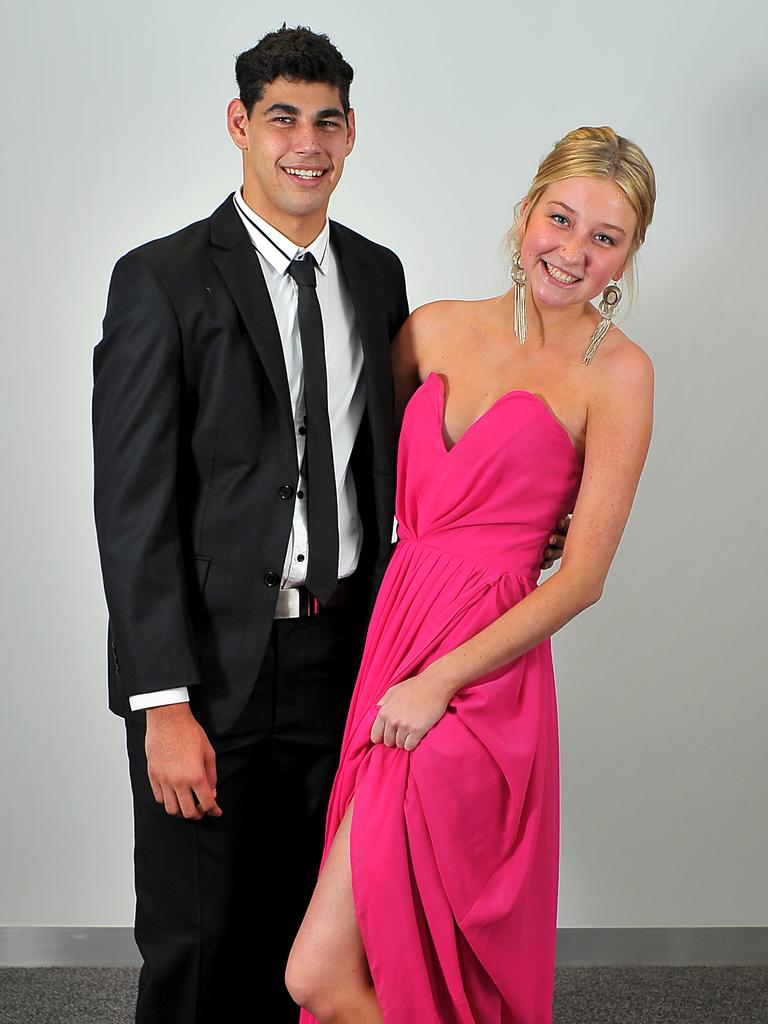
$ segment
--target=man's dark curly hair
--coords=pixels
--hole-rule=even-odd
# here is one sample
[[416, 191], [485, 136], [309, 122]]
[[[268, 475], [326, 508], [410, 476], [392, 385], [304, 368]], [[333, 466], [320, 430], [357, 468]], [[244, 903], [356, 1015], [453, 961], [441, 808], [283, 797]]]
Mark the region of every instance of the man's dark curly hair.
[[289, 28], [284, 25], [279, 30], [268, 33], [255, 46], [236, 57], [235, 72], [241, 99], [250, 118], [254, 104], [261, 99], [266, 87], [278, 77], [296, 81], [327, 83], [338, 88], [345, 116], [349, 110], [349, 91], [354, 72], [327, 35], [315, 33], [303, 26]]

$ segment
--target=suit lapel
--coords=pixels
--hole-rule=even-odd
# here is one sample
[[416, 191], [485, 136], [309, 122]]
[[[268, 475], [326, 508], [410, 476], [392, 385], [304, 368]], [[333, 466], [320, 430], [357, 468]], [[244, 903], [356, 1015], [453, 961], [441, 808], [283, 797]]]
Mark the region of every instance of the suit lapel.
[[233, 298], [275, 393], [281, 410], [291, 416], [291, 403], [284, 354], [272, 303], [256, 252], [230, 196], [210, 217], [213, 258]]
[[331, 221], [331, 240], [353, 302], [364, 356], [363, 370], [366, 390], [366, 403], [375, 451], [375, 469], [385, 472], [392, 472], [394, 467], [394, 429], [393, 388], [390, 355], [390, 343], [386, 304], [382, 293], [378, 268], [370, 262], [363, 247], [339, 225]]
[[[389, 330], [386, 305], [377, 268], [353, 234], [331, 221], [331, 240], [353, 302], [363, 351], [366, 402], [375, 452], [375, 469], [391, 473], [394, 468], [394, 419]], [[271, 299], [264, 279], [259, 260], [230, 195], [209, 219], [213, 258], [240, 313], [284, 415], [291, 416], [290, 393], [282, 345]]]

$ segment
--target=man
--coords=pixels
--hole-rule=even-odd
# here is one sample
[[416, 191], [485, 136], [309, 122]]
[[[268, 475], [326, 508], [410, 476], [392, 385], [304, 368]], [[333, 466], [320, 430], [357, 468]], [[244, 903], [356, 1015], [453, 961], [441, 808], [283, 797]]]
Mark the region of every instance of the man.
[[359, 656], [365, 614], [389, 553], [393, 513], [394, 437], [389, 343], [408, 314], [403, 270], [395, 254], [326, 219], [328, 202], [355, 142], [355, 118], [348, 101], [352, 70], [326, 36], [286, 28], [268, 35], [236, 61], [240, 97], [228, 104], [228, 130], [243, 156], [243, 187], [208, 219], [128, 253], [115, 267], [94, 372], [95, 510], [110, 623], [110, 708], [126, 717], [135, 817], [136, 935], [144, 960], [135, 1019], [140, 1022], [296, 1021], [297, 1011], [284, 989], [283, 972], [291, 942], [310, 897], [321, 850], [325, 811]]
[[328, 202], [355, 142], [355, 117], [348, 100], [353, 71], [326, 36], [285, 28], [269, 34], [236, 61], [239, 97], [228, 106], [228, 130], [243, 159], [243, 186], [207, 219], [131, 252], [116, 265], [94, 366], [95, 511], [110, 624], [109, 684], [111, 710], [125, 716], [135, 818], [136, 938], [143, 956], [136, 1015], [138, 1024], [202, 1024], [244, 1020], [280, 1024], [298, 1018], [282, 982], [287, 954], [313, 889], [322, 845], [325, 811], [359, 658], [364, 620], [389, 555], [394, 493], [394, 424], [389, 343], [408, 314], [403, 268], [394, 253], [327, 219]]

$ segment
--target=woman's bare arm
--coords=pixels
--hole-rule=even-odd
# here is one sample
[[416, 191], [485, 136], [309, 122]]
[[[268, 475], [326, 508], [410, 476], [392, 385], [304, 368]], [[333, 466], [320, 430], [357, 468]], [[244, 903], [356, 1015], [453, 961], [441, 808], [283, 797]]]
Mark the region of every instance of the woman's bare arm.
[[421, 383], [420, 367], [424, 359], [423, 349], [428, 342], [430, 333], [428, 307], [420, 307], [410, 315], [394, 339], [391, 349], [393, 374], [395, 386], [395, 404], [396, 424], [399, 432], [405, 407], [410, 399]]
[[630, 344], [607, 359], [589, 405], [583, 477], [559, 572], [471, 639], [433, 663], [418, 678], [418, 686], [410, 679], [388, 690], [372, 732], [372, 739], [396, 742], [411, 734], [408, 749], [412, 749], [440, 716], [447, 702], [463, 687], [510, 662], [550, 636], [602, 595], [605, 580], [627, 521], [649, 445], [652, 425], [653, 378], [650, 360], [639, 348]]

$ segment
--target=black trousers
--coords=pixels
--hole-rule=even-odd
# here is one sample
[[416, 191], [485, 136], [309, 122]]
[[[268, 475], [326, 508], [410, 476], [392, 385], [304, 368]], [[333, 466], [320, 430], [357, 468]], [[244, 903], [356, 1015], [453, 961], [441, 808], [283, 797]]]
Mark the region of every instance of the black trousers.
[[298, 1010], [284, 989], [284, 971], [289, 950], [313, 890], [322, 851], [326, 809], [361, 651], [362, 623], [345, 610], [308, 618], [277, 621], [248, 706], [234, 727], [222, 736], [209, 736], [217, 756], [217, 798], [223, 817], [193, 822], [171, 817], [154, 799], [147, 777], [144, 723], [127, 722], [127, 742], [134, 803], [136, 912], [135, 936], [145, 964], [140, 974], [136, 1024], [297, 1024]]

